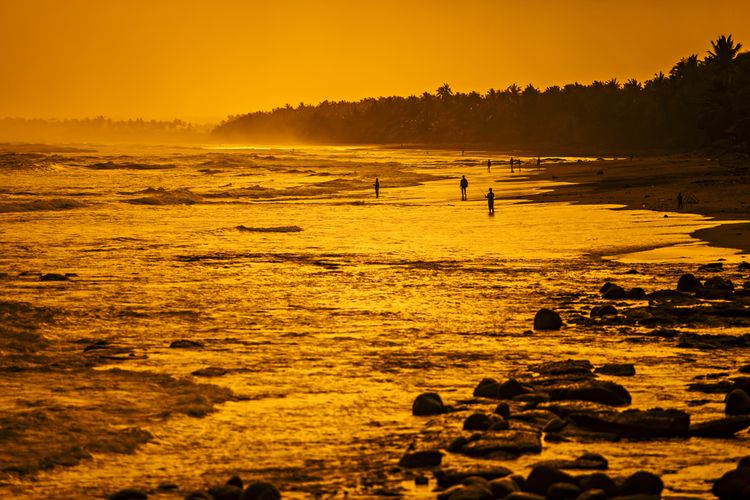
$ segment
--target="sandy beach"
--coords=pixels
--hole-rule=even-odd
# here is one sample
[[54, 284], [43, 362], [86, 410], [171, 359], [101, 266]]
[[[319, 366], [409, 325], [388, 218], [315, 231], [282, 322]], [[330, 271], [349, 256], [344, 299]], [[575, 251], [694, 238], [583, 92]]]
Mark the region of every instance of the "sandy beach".
[[[700, 214], [721, 221], [746, 221], [695, 231], [692, 236], [706, 241], [713, 246], [741, 249], [743, 254], [750, 254], [750, 213], [750, 203], [748, 199], [750, 176], [750, 167], [747, 159], [714, 159], [683, 156], [669, 156], [614, 160], [599, 160], [592, 162], [565, 163], [548, 165], [542, 171], [528, 170], [539, 174], [537, 178], [572, 184], [558, 186], [552, 191], [533, 196], [531, 200], [537, 202], [568, 202], [582, 204], [620, 204], [629, 209], [646, 209], [664, 212], [682, 212]], [[677, 197], [681, 191], [685, 206], [678, 210]]]

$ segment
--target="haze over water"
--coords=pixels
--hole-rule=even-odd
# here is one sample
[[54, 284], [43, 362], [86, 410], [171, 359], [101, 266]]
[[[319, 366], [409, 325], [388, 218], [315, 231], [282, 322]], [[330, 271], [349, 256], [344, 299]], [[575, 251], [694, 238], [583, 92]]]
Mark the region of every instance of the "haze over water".
[[[508, 156], [492, 153], [496, 165], [488, 173], [485, 154], [363, 148], [179, 148], [96, 147], [92, 151], [7, 157], [0, 170], [0, 245], [1, 301], [49, 307], [55, 321], [37, 324], [48, 344], [45, 363], [64, 367], [17, 374], [10, 367], [42, 365], [32, 352], [3, 351], [2, 405], [8, 422], [21, 427], [30, 415], [64, 424], [40, 427], [25, 446], [40, 451], [71, 436], [89, 436], [100, 448], [78, 466], [40, 472], [37, 480], [6, 477], [0, 487], [6, 492], [70, 497], [104, 496], [120, 488], [175, 483], [181, 491], [159, 496], [181, 498], [187, 490], [223, 481], [232, 474], [273, 481], [290, 498], [321, 494], [368, 498], [384, 477], [399, 482], [391, 471], [406, 448], [424, 428], [425, 419], [411, 416], [411, 403], [419, 392], [434, 390], [451, 402], [467, 398], [482, 377], [504, 378], [532, 363], [573, 358], [602, 362], [637, 362], [638, 374], [626, 382], [636, 408], [666, 407], [685, 409], [696, 396], [685, 389], [692, 378], [717, 368], [732, 369], [750, 361], [748, 354], [678, 350], [670, 345], [628, 340], [628, 335], [570, 325], [559, 332], [530, 332], [533, 315], [541, 306], [585, 314], [605, 280], [652, 290], [673, 287], [685, 267], [719, 257], [737, 261], [730, 249], [710, 249], [687, 235], [695, 229], [713, 224], [695, 215], [615, 210], [610, 207], [526, 203], [523, 196], [551, 187], [497, 164]], [[705, 440], [545, 445], [543, 453], [507, 463], [515, 471], [547, 457], [576, 457], [585, 449], [606, 455], [616, 475], [643, 469], [661, 473], [671, 492], [704, 493], [709, 489], [695, 478], [725, 470], [746, 452], [747, 436], [708, 447]], [[221, 391], [179, 385], [178, 407], [171, 415], [155, 389], [164, 374], [228, 388], [237, 396], [204, 417], [201, 408]], [[96, 371], [119, 379], [94, 380], [78, 361], [92, 355], [83, 348], [105, 339], [109, 356]], [[118, 452], [133, 433], [109, 435], [131, 425], [149, 431], [155, 438], [132, 454]], [[723, 414], [722, 395], [704, 395], [708, 401], [690, 410], [700, 421]], [[490, 186], [499, 194], [494, 217], [488, 217], [484, 195]], [[75, 273], [69, 282], [39, 282], [39, 273]], [[458, 182], [463, 173], [469, 180], [469, 200], [461, 203]], [[204, 347], [173, 350], [169, 343], [185, 338]], [[195, 377], [190, 373], [208, 367], [220, 368], [215, 378]], [[415, 487], [408, 495], [434, 497], [431, 487]], [[382, 184], [380, 198], [375, 199], [372, 187], [376, 175]], [[641, 274], [624, 274], [634, 266]]]

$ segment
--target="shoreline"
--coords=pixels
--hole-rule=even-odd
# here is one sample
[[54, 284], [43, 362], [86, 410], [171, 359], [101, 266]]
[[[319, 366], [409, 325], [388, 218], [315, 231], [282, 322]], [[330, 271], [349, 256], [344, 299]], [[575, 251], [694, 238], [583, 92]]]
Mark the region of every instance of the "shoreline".
[[[538, 171], [534, 165], [518, 174], [541, 180], [570, 183], [556, 186], [550, 191], [531, 195], [526, 198], [533, 202], [567, 202], [577, 204], [610, 205], [623, 205], [623, 209], [689, 213], [710, 217], [718, 222], [720, 226], [693, 231], [691, 236], [707, 242], [710, 246], [737, 249], [742, 257], [750, 256], [750, 159], [721, 160], [683, 156], [667, 156], [617, 160], [602, 160], [547, 164]], [[679, 210], [677, 203], [678, 192], [683, 194], [684, 206]]]

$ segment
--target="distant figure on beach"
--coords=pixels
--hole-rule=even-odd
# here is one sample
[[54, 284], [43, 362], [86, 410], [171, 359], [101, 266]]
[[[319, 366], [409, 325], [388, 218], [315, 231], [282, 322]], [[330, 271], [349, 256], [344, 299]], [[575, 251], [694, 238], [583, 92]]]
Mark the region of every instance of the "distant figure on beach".
[[517, 162], [519, 173], [521, 170], [522, 160], [520, 159], [518, 159]]
[[490, 214], [494, 214], [494, 198], [495, 196], [491, 187], [490, 187], [488, 192], [485, 197], [487, 198], [488, 202], [489, 215]]
[[514, 171], [513, 166], [514, 168], [514, 159], [512, 156], [510, 159], [510, 169], [512, 174]]
[[539, 167], [540, 169], [541, 161], [540, 157], [539, 156], [536, 163], [538, 169]]
[[379, 193], [380, 185], [379, 180], [376, 176], [376, 179], [374, 185], [375, 190], [376, 198], [379, 198]]
[[491, 159], [488, 159], [487, 162], [487, 167], [489, 173], [491, 169]]
[[682, 209], [683, 207], [683, 197], [681, 192], [678, 192], [677, 199], [677, 203], [678, 209]]
[[635, 155], [631, 152], [629, 156], [631, 162], [632, 161], [633, 161], [634, 156]]
[[466, 201], [467, 199], [467, 193], [468, 181], [463, 174], [460, 183], [462, 201]]

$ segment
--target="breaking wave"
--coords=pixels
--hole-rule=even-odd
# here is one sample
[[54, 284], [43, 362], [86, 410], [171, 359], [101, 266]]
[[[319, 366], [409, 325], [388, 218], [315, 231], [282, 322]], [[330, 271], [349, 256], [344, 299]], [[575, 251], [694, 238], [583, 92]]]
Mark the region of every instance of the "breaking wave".
[[165, 205], [194, 204], [204, 199], [188, 189], [181, 189], [169, 190], [162, 188], [153, 189], [149, 188], [140, 192], [146, 194], [152, 195], [128, 200], [126, 201], [131, 204], [152, 205], [156, 206]]
[[172, 164], [156, 164], [134, 163], [117, 163], [110, 161], [106, 162], [103, 162], [87, 165], [86, 168], [101, 170], [127, 169], [136, 170], [159, 170], [176, 168], [176, 165]]

